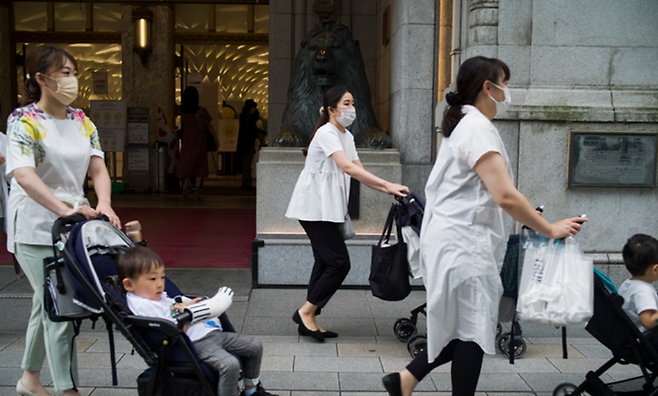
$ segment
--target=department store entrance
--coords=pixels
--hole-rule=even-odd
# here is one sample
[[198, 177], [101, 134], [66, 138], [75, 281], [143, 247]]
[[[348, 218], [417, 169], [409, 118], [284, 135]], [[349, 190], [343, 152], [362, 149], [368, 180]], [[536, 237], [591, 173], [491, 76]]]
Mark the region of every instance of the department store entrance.
[[[200, 103], [211, 115], [213, 128], [220, 146], [216, 152], [208, 153], [209, 178], [204, 183], [204, 195], [239, 195], [240, 169], [235, 158], [234, 150], [221, 135], [227, 124], [236, 123], [245, 100], [252, 99], [257, 103], [263, 128], [267, 129], [268, 107], [268, 39], [269, 9], [268, 0], [179, 2], [164, 0], [156, 6], [169, 8], [173, 22], [169, 24], [173, 39], [167, 47], [174, 65], [171, 79], [152, 74], [156, 84], [169, 87], [171, 94], [164, 95], [162, 108], [167, 127], [173, 135], [180, 126], [180, 103], [182, 90], [190, 84], [200, 91]], [[132, 43], [134, 12], [137, 7], [156, 7], [152, 2], [118, 0], [114, 2], [82, 0], [77, 2], [55, 1], [49, 2], [19, 1], [7, 2], [10, 16], [9, 37], [14, 56], [1, 61], [6, 63], [4, 69], [16, 77], [10, 84], [10, 93], [3, 103], [0, 116], [5, 117], [21, 100], [20, 92], [25, 79], [25, 54], [37, 46], [44, 43], [65, 49], [75, 57], [78, 63], [80, 94], [72, 106], [81, 108], [91, 117], [91, 104], [95, 101], [127, 101], [127, 108], [145, 106], [126, 94], [125, 83], [134, 80], [132, 61], [133, 51], [125, 48], [127, 42]], [[127, 144], [125, 140], [123, 148], [106, 152], [107, 165], [114, 182], [130, 191], [132, 187], [124, 185], [130, 173]], [[159, 137], [158, 105], [150, 107], [148, 140], [143, 146], [152, 146]], [[155, 165], [151, 155], [145, 187], [136, 192], [154, 192], [153, 173]], [[177, 180], [168, 175], [166, 190], [160, 191], [169, 194], [181, 194]], [[149, 103], [158, 102], [157, 92], [139, 92]], [[152, 56], [147, 67], [159, 70], [161, 57]], [[157, 12], [151, 23], [160, 23]], [[259, 144], [267, 145], [266, 137]]]

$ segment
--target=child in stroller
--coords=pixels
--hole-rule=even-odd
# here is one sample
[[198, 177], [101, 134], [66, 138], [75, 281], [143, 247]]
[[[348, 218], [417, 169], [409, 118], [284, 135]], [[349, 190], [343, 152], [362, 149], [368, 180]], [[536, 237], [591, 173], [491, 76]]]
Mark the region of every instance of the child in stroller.
[[[235, 355], [239, 355], [243, 363], [244, 389], [240, 396], [274, 396], [266, 391], [260, 383], [259, 376], [263, 350], [262, 343], [256, 338], [232, 332], [222, 332], [220, 321], [216, 319], [198, 322], [184, 328], [202, 361], [217, 370], [220, 374], [217, 396], [233, 396], [237, 394], [240, 371], [240, 362]], [[207, 306], [200, 306], [201, 297], [186, 301], [177, 301], [169, 297], [164, 290], [164, 265], [161, 258], [153, 251], [145, 247], [136, 246], [129, 249], [117, 258], [117, 270], [120, 281], [127, 292], [126, 299], [130, 310], [137, 316], [157, 317], [176, 323], [186, 311], [194, 311], [195, 307], [206, 310]], [[213, 307], [223, 312], [231, 304], [233, 292], [224, 286], [212, 300], [220, 306]], [[199, 316], [196, 311], [192, 316]], [[200, 315], [206, 320], [206, 316]]]
[[[658, 240], [648, 235], [636, 234], [629, 239], [623, 249], [623, 259], [626, 267], [633, 277], [624, 281], [619, 289], [618, 294], [624, 298], [623, 309], [642, 333], [658, 326], [658, 295], [653, 285], [658, 279]], [[653, 347], [658, 350], [658, 338], [654, 338], [649, 341]]]

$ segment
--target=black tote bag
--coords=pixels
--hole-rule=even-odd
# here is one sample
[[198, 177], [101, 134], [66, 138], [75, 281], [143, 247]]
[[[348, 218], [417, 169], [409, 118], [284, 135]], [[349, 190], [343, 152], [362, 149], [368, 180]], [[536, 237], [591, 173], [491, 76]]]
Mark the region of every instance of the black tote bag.
[[396, 227], [398, 242], [393, 245], [389, 245], [389, 241], [392, 229], [395, 214], [399, 207], [397, 204], [393, 204], [389, 213], [381, 236], [377, 244], [372, 246], [371, 269], [369, 280], [370, 285], [373, 295], [383, 300], [390, 301], [398, 301], [402, 300], [408, 296], [411, 290], [409, 279], [409, 266], [407, 258], [407, 247], [402, 238], [401, 229], [400, 225], [396, 223]]

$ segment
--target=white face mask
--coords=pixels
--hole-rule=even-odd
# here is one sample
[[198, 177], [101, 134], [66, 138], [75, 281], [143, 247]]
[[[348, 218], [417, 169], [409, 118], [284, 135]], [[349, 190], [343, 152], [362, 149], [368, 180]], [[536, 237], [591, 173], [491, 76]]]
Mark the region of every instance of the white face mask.
[[503, 91], [504, 95], [504, 100], [501, 102], [496, 101], [491, 95], [487, 95], [496, 103], [496, 115], [499, 116], [505, 113], [508, 109], [511, 103], [511, 98], [508, 87], [503, 88], [493, 83], [491, 84]]
[[341, 126], [345, 127], [351, 125], [354, 121], [356, 117], [356, 110], [354, 109], [342, 109], [344, 110], [340, 110], [341, 114], [340, 116], [336, 117], [336, 119]]
[[61, 103], [66, 106], [70, 105], [77, 98], [78, 94], [78, 78], [75, 76], [71, 76], [56, 78], [54, 78], [44, 74], [44, 76], [56, 82], [58, 87], [56, 91], [53, 91], [48, 88], [56, 99]]

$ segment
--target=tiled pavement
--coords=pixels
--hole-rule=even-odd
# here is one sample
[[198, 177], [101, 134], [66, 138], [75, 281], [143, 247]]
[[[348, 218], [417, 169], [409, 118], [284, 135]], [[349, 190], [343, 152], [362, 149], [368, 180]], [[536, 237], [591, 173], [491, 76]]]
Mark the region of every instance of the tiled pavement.
[[[392, 303], [376, 299], [365, 290], [340, 290], [319, 318], [322, 325], [339, 333], [340, 337], [320, 344], [296, 334], [296, 327], [289, 317], [305, 298], [304, 289], [250, 289], [250, 270], [170, 270], [167, 274], [185, 291], [212, 295], [218, 286], [229, 285], [235, 290], [236, 298], [228, 313], [237, 331], [258, 336], [266, 346], [261, 378], [266, 388], [284, 396], [386, 395], [380, 380], [384, 373], [401, 370], [410, 360], [406, 346], [395, 338], [392, 328], [397, 318], [409, 317], [409, 311], [424, 302], [424, 291], [415, 291], [404, 301]], [[522, 324], [527, 350], [525, 356], [512, 365], [502, 355], [486, 356], [478, 388], [481, 395], [551, 395], [555, 386], [566, 381], [581, 383], [586, 372], [598, 368], [611, 354], [582, 329], [569, 329], [569, 359], [562, 359], [560, 330], [547, 326]], [[111, 387], [109, 350], [104, 325], [93, 329], [86, 323], [77, 341], [82, 394], [95, 396], [116, 395], [136, 395], [135, 378], [146, 367], [140, 356], [131, 354], [131, 345], [117, 333], [117, 350], [119, 386]], [[19, 377], [25, 330], [30, 308], [30, 288], [25, 278], [17, 278], [10, 266], [0, 266], [0, 307], [2, 314], [0, 325], [0, 396], [15, 395], [14, 386]], [[430, 395], [450, 395], [450, 367], [444, 366], [437, 369], [417, 386], [418, 393]], [[621, 379], [637, 372], [636, 367], [614, 367], [607, 378]], [[42, 382], [50, 384], [50, 373], [46, 367], [42, 372]], [[423, 317], [418, 326], [424, 328]]]

